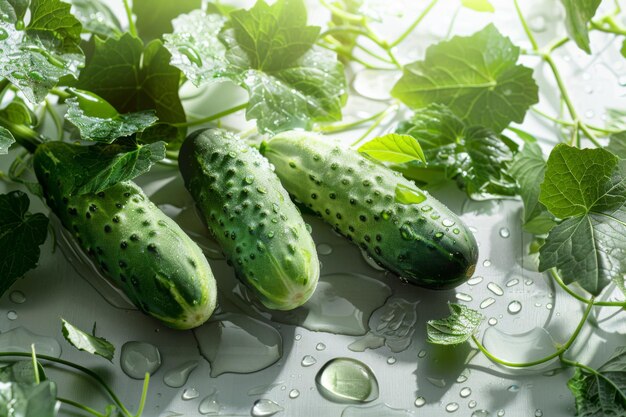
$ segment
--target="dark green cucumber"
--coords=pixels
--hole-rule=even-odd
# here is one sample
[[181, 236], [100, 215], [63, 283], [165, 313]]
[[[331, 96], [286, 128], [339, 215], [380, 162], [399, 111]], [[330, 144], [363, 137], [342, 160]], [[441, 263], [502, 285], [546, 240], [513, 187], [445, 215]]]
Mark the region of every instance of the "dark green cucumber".
[[262, 152], [275, 167], [275, 171], [284, 186], [295, 198], [315, 212], [342, 234], [365, 250], [373, 259], [385, 268], [419, 286], [435, 289], [447, 289], [455, 287], [466, 281], [474, 272], [478, 254], [477, 244], [472, 234], [459, 218], [446, 207], [427, 193], [421, 190], [412, 182], [386, 167], [371, 161], [354, 150], [340, 146], [331, 139], [313, 133], [295, 131], [278, 134], [263, 145]]
[[129, 181], [119, 183], [98, 194], [74, 195], [63, 195], [60, 190], [63, 181], [73, 175], [78, 169], [67, 156], [69, 148], [76, 145], [59, 142], [49, 142], [38, 146], [34, 156], [34, 167], [48, 205], [104, 274], [115, 285], [120, 288], [139, 309], [174, 328], [187, 329], [199, 326], [211, 316], [216, 304], [216, 286], [212, 272], [201, 250], [183, 231], [177, 224], [163, 213], [152, 203], [138, 186]]
[[179, 154], [179, 166], [187, 188], [196, 202], [210, 231], [221, 247], [229, 263], [234, 267], [237, 277], [254, 292], [265, 306], [272, 309], [287, 310], [300, 306], [310, 297], [316, 287], [319, 275], [319, 263], [314, 243], [299, 212], [265, 158], [234, 135], [219, 129], [195, 131], [184, 141]]

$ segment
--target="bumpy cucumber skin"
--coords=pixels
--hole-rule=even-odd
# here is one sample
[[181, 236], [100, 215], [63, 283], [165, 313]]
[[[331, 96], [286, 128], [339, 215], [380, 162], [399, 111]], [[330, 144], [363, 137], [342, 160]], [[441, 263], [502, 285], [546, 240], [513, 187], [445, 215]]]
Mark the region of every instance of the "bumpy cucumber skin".
[[402, 204], [396, 201], [395, 190], [398, 185], [421, 191], [413, 183], [393, 171], [362, 156], [357, 151], [340, 146], [329, 138], [308, 132], [292, 131], [278, 134], [263, 145], [262, 152], [275, 167], [275, 171], [285, 187], [295, 198], [315, 212], [342, 234], [365, 250], [380, 265], [412, 283], [431, 289], [450, 289], [462, 284], [474, 273], [478, 255], [478, 248], [474, 237], [460, 219], [446, 207], [424, 191], [426, 200], [418, 204]]
[[121, 289], [140, 310], [158, 319], [170, 327], [181, 329], [195, 328], [208, 320], [215, 308], [217, 294], [215, 280], [209, 265], [201, 250], [176, 223], [159, 210], [147, 197], [139, 187], [130, 181], [119, 183], [101, 193], [78, 196], [63, 196], [59, 190], [63, 180], [75, 172], [68, 168], [71, 162], [62, 156], [70, 144], [58, 142], [49, 142], [37, 147], [34, 158], [34, 167], [48, 205], [104, 274], [115, 285]]
[[298, 210], [276, 176], [268, 161], [257, 151], [232, 134], [219, 129], [196, 131], [186, 139], [179, 152], [179, 166], [186, 185], [203, 215], [206, 225], [221, 247], [229, 263], [234, 267], [237, 277], [254, 292], [267, 308], [279, 310], [289, 310], [304, 304], [315, 290], [319, 275], [319, 265], [315, 245]]

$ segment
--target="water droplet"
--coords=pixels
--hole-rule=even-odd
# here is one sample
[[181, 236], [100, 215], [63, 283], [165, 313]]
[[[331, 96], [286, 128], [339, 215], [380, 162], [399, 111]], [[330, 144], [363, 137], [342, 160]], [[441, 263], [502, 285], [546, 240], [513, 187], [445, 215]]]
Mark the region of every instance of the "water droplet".
[[195, 333], [201, 354], [211, 363], [211, 376], [214, 377], [228, 372], [239, 373], [250, 373], [266, 368], [279, 360], [282, 353], [282, 339], [280, 333], [269, 324], [242, 314], [224, 313], [211, 320], [199, 328], [195, 329]]
[[532, 279], [528, 279], [525, 281], [525, 285], [528, 286], [530, 286], [534, 284], [534, 281]]
[[424, 358], [426, 356], [427, 352], [424, 350], [420, 350], [418, 353], [418, 358]]
[[488, 323], [490, 326], [494, 326], [495, 325], [499, 322], [498, 321], [495, 317], [492, 317], [488, 319]]
[[337, 358], [329, 361], [321, 368], [316, 377], [316, 385], [320, 393], [326, 398], [331, 401], [340, 403], [351, 402], [367, 402], [375, 400], [378, 396], [378, 383], [370, 368], [361, 362], [350, 358]]
[[[475, 408], [477, 406], [477, 402], [475, 400], [471, 400], [470, 402], [469, 400], [468, 407], [471, 409]], [[477, 410], [480, 411], [485, 411], [483, 410]]]
[[9, 36], [8, 32], [5, 29], [1, 28], [0, 29], [0, 40], [6, 40]]
[[481, 276], [475, 276], [467, 281], [467, 284], [471, 286], [477, 285], [483, 281], [483, 277]]
[[326, 256], [331, 254], [333, 250], [331, 246], [330, 245], [325, 243], [320, 243], [322, 244], [317, 245], [317, 251], [319, 255], [323, 255]]
[[300, 341], [302, 337], [302, 335], [301, 334], [297, 334], [294, 336], [294, 340], [296, 341]]
[[[469, 376], [464, 373], [463, 373], [459, 375], [456, 380], [457, 383], [463, 383], [467, 381]], [[466, 370], [466, 372], [470, 372], [468, 371]]]
[[510, 232], [508, 228], [504, 227], [503, 227], [499, 230], [499, 234], [502, 238], [506, 238], [505, 239], [510, 237]]
[[2, 333], [0, 333], [0, 351], [7, 351], [31, 353], [31, 344], [34, 344], [37, 354], [57, 357], [57, 358], [61, 356], [61, 347], [59, 343], [56, 339], [36, 334], [21, 326]]
[[326, 345], [324, 343], [320, 342], [321, 343], [316, 344], [315, 349], [318, 351], [322, 351], [326, 349]]
[[535, 412], [534, 416], [537, 417], [542, 417], [543, 415], [543, 411], [540, 409], [536, 409]]
[[513, 278], [506, 282], [506, 287], [512, 287], [519, 284], [519, 279], [515, 278]]
[[190, 388], [184, 390], [181, 396], [182, 399], [186, 401], [194, 399], [198, 397], [199, 396], [199, 392], [194, 388]]
[[512, 392], [518, 392], [520, 388], [518, 385], [512, 384], [514, 385], [510, 385], [507, 389], [507, 391]]
[[392, 365], [396, 363], [397, 359], [394, 357], [392, 356], [387, 358], [387, 364]]
[[300, 393], [297, 389], [292, 389], [289, 393], [289, 398], [291, 399], [295, 399], [299, 397]]
[[35, 81], [40, 82], [46, 81], [46, 77], [41, 73], [37, 71], [32, 71], [28, 73], [28, 74], [31, 79]]
[[462, 398], [466, 398], [470, 396], [472, 392], [470, 388], [469, 387], [465, 387], [460, 390], [460, 395]]
[[459, 408], [459, 404], [455, 402], [454, 402], [447, 404], [445, 408], [447, 412], [451, 412], [449, 413], [456, 412]]
[[444, 219], [443, 221], [442, 219], [442, 225], [445, 227], [451, 227], [455, 225], [455, 222], [452, 220], [448, 219]]
[[553, 306], [553, 304], [552, 303], [548, 303], [547, 302], [546, 307], [548, 310], [552, 310]]
[[356, 73], [352, 82], [352, 86], [356, 93], [371, 100], [386, 101], [390, 99], [390, 93], [391, 89], [397, 80], [399, 74], [397, 74], [392, 71], [387, 71], [368, 69], [363, 69]]
[[174, 388], [182, 387], [187, 381], [191, 373], [198, 365], [198, 361], [188, 361], [175, 368], [172, 369], [165, 374], [163, 378], [164, 383], [168, 386]]
[[214, 415], [219, 414], [220, 410], [220, 405], [215, 396], [215, 391], [211, 394], [206, 396], [200, 403], [198, 407], [198, 412], [203, 415], [207, 415], [209, 414]]
[[279, 382], [269, 384], [265, 384], [254, 387], [250, 389], [247, 393], [247, 395], [251, 396], [255, 396], [264, 394], [268, 393], [273, 389], [278, 386], [279, 386], [284, 383], [283, 381], [279, 381]]
[[440, 388], [445, 388], [446, 386], [446, 382], [444, 379], [438, 378], [427, 377], [426, 379], [434, 386]]
[[414, 417], [414, 414], [408, 410], [402, 409], [396, 409], [384, 404], [378, 404], [378, 405], [367, 407], [362, 407], [350, 406], [345, 408], [341, 414], [341, 417]]
[[305, 367], [309, 367], [317, 363], [317, 361], [313, 356], [309, 355], [305, 355], [302, 359], [301, 362], [301, 366]]
[[251, 415], [254, 417], [270, 417], [285, 409], [270, 399], [260, 399], [255, 401], [251, 410]]
[[254, 175], [247, 175], [244, 180], [247, 184], [251, 184], [253, 183], [255, 178]]
[[483, 261], [483, 266], [486, 267], [490, 267], [492, 263], [491, 262], [489, 259], [487, 259]]
[[488, 410], [484, 410], [480, 409], [482, 410], [475, 410], [471, 415], [471, 417], [488, 417], [491, 415]]
[[496, 300], [494, 298], [490, 297], [481, 302], [480, 307], [482, 309], [484, 309], [494, 304]]
[[10, 293], [9, 297], [10, 301], [16, 304], [21, 304], [25, 302], [26, 301], [26, 297], [24, 293], [18, 290], [15, 290]]
[[457, 299], [461, 301], [468, 302], [472, 301], [473, 299], [469, 294], [463, 293], [457, 293], [456, 296]]
[[497, 411], [497, 416], [499, 417], [503, 417], [505, 414], [505, 410], [501, 409]]
[[519, 301], [515, 300], [510, 302], [507, 308], [507, 311], [511, 314], [518, 314], [522, 309], [522, 305]]
[[497, 284], [493, 282], [490, 282], [487, 286], [488, 289], [493, 293], [498, 296], [502, 296], [504, 293], [503, 289]]
[[25, 26], [25, 22], [21, 19], [15, 22], [15, 28], [18, 30], [24, 30]]
[[7, 318], [10, 320], [15, 320], [19, 317], [18, 316], [17, 312], [13, 310], [9, 310], [7, 313]]
[[125, 374], [132, 378], [141, 380], [144, 379], [146, 373], [153, 374], [158, 370], [161, 365], [161, 356], [157, 347], [149, 343], [136, 341], [129, 341], [124, 344], [121, 349], [120, 360], [120, 364], [121, 368]]
[[426, 402], [425, 398], [420, 396], [421, 397], [417, 397], [414, 402], [415, 407], [419, 407], [418, 408], [423, 406], [427, 403]]

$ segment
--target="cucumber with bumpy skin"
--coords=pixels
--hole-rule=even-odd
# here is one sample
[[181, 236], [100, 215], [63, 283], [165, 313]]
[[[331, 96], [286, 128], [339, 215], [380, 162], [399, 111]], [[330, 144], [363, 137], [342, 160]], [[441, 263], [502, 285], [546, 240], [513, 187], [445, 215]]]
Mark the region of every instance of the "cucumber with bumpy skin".
[[275, 167], [276, 172], [285, 188], [300, 202], [315, 212], [342, 234], [365, 250], [380, 265], [412, 283], [431, 289], [447, 289], [455, 287], [466, 281], [474, 272], [478, 254], [477, 244], [472, 234], [458, 217], [442, 204], [410, 181], [384, 166], [371, 161], [352, 149], [346, 148], [321, 135], [298, 131], [279, 133], [262, 146], [262, 152]]
[[121, 182], [98, 194], [72, 195], [63, 195], [60, 190], [63, 181], [72, 176], [78, 168], [72, 166], [70, 147], [77, 145], [59, 142], [49, 142], [38, 146], [34, 156], [34, 167], [48, 205], [102, 272], [115, 286], [119, 287], [140, 310], [160, 320], [170, 327], [184, 329], [196, 327], [208, 320], [216, 306], [216, 285], [211, 269], [201, 250], [184, 232], [181, 228], [154, 205], [137, 185], [130, 181]]
[[319, 275], [319, 265], [315, 245], [298, 210], [281, 184], [267, 160], [255, 149], [250, 147], [234, 135], [219, 129], [195, 131], [184, 141], [179, 154], [179, 167], [188, 189], [196, 202], [210, 231], [221, 247], [229, 263], [234, 267], [237, 277], [256, 294], [262, 303], [270, 309], [287, 310], [300, 306], [310, 297], [316, 287]]

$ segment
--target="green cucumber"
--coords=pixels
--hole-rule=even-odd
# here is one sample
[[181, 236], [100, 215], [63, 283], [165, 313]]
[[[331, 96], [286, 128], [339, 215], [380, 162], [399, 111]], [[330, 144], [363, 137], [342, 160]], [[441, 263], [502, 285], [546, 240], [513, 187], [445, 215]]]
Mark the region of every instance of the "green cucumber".
[[356, 243], [383, 267], [414, 284], [431, 289], [447, 289], [455, 287], [466, 281], [474, 272], [478, 255], [478, 248], [474, 236], [457, 216], [441, 203], [420, 189], [412, 182], [386, 167], [371, 161], [354, 150], [339, 145], [331, 139], [317, 134], [300, 131], [280, 133], [262, 145], [262, 152], [275, 167], [275, 171], [285, 188], [301, 203], [312, 210], [333, 226], [337, 231]]
[[137, 185], [130, 181], [121, 182], [100, 193], [80, 195], [63, 195], [60, 190], [63, 181], [74, 174], [78, 168], [68, 156], [73, 154], [70, 147], [78, 146], [60, 142], [49, 142], [38, 146], [34, 155], [34, 168], [48, 205], [102, 272], [115, 286], [119, 287], [140, 310], [160, 320], [170, 327], [181, 329], [197, 327], [210, 317], [216, 305], [216, 284], [210, 267], [200, 248], [185, 234], [181, 228], [154, 205]]
[[228, 261], [234, 268], [239, 279], [254, 292], [263, 304], [270, 309], [289, 310], [302, 305], [312, 294], [316, 287], [319, 275], [319, 265], [315, 245], [298, 210], [281, 184], [267, 160], [257, 151], [232, 134], [219, 129], [195, 131], [184, 141], [179, 154], [179, 167], [187, 188], [195, 200], [208, 228], [221, 247]]

